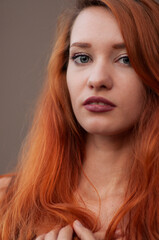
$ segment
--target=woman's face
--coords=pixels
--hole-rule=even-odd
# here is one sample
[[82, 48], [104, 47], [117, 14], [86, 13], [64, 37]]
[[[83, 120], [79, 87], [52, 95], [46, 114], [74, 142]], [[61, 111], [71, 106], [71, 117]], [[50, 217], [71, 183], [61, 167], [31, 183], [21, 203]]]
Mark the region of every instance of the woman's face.
[[70, 44], [70, 54], [67, 72], [67, 83], [74, 113], [79, 124], [89, 133], [93, 134], [114, 135], [128, 131], [138, 120], [141, 113], [144, 101], [144, 87], [139, 77], [131, 66], [120, 30], [116, 20], [110, 11], [102, 7], [90, 7], [83, 10], [76, 19], [72, 30]]

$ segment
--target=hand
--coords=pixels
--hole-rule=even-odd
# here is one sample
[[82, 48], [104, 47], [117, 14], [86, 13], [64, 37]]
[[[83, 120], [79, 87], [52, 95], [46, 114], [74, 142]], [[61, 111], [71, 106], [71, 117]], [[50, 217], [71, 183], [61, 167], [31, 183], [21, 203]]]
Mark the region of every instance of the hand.
[[[103, 236], [101, 236], [95, 233], [94, 235], [89, 229], [88, 229], [83, 226], [80, 222], [76, 220], [73, 224], [73, 228], [80, 240], [91, 240], [104, 239], [104, 237], [105, 233]], [[113, 239], [116, 240], [126, 240], [126, 238], [122, 232], [121, 229], [117, 229], [115, 233], [115, 235]]]
[[73, 229], [77, 235], [78, 236], [80, 240], [96, 240], [91, 231], [83, 226], [80, 222], [76, 220], [73, 224], [73, 228], [69, 225], [60, 229], [60, 231], [56, 230], [53, 230], [46, 234], [41, 235], [36, 238], [36, 240], [68, 240], [72, 240], [73, 234]]
[[96, 240], [96, 239], [91, 231], [83, 226], [77, 219], [75, 222], [74, 220], [73, 227], [73, 228], [80, 240]]
[[36, 238], [35, 240], [65, 240], [63, 239], [68, 240], [72, 240], [73, 230], [71, 226], [69, 225], [68, 225], [64, 227], [59, 230], [55, 229], [57, 230], [52, 230], [46, 234], [41, 235]]

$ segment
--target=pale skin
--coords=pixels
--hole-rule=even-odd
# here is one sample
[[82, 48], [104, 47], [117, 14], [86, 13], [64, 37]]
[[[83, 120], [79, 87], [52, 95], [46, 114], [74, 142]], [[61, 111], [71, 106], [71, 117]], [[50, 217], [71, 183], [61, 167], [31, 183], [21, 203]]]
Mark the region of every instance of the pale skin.
[[[70, 51], [70, 55], [67, 73], [67, 83], [74, 112], [78, 122], [87, 131], [86, 152], [83, 168], [88, 178], [97, 190], [101, 200], [101, 209], [99, 209], [99, 199], [97, 193], [82, 173], [77, 191], [74, 195], [78, 198], [80, 194], [79, 203], [82, 207], [84, 202], [85, 206], [97, 215], [101, 224], [101, 228], [99, 232], [93, 233], [78, 222], [73, 222], [73, 227], [67, 226], [59, 230], [53, 230], [46, 234], [40, 235], [36, 240], [63, 240], [61, 239], [71, 240], [73, 235], [73, 229], [81, 240], [100, 240], [104, 239], [105, 232], [112, 218], [124, 201], [124, 195], [126, 190], [132, 159], [131, 155], [133, 139], [131, 135], [133, 126], [139, 119], [144, 102], [144, 87], [139, 77], [132, 67], [129, 61], [123, 38], [115, 18], [108, 10], [102, 7], [89, 7], [81, 12], [75, 21], [71, 34]], [[100, 96], [106, 98], [117, 106], [112, 111], [108, 112], [96, 113], [88, 111], [82, 104], [90, 96]], [[118, 236], [120, 229], [115, 233]]]

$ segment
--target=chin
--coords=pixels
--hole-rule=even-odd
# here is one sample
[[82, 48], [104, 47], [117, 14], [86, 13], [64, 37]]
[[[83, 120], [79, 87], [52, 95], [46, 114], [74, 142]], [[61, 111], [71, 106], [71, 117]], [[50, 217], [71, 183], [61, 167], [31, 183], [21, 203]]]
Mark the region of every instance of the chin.
[[114, 129], [116, 128], [113, 129], [107, 126], [103, 127], [99, 126], [101, 127], [94, 127], [88, 126], [90, 127], [86, 127], [84, 128], [87, 133], [90, 134], [94, 135], [109, 136], [114, 136], [121, 135], [125, 134], [124, 135], [131, 132], [132, 128], [133, 127], [127, 128], [118, 128]]
[[89, 128], [84, 128], [85, 130], [88, 134], [101, 135], [113, 135], [116, 133], [114, 131], [110, 131], [110, 128], [109, 131], [107, 130], [106, 129], [105, 127], [104, 129], [99, 127], [97, 128], [98, 127], [92, 128], [94, 127], [87, 127]]

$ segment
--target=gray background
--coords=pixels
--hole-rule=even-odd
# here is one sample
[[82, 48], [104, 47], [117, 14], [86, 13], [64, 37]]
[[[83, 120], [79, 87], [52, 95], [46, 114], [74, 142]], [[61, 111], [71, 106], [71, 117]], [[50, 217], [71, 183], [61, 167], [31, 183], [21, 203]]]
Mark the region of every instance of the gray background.
[[46, 70], [53, 43], [57, 17], [62, 10], [74, 4], [75, 0], [0, 0], [0, 80], [0, 174], [4, 174], [12, 170], [16, 164], [19, 150], [22, 142], [27, 132], [28, 126], [31, 121], [35, 104], [37, 98], [46, 74]]

